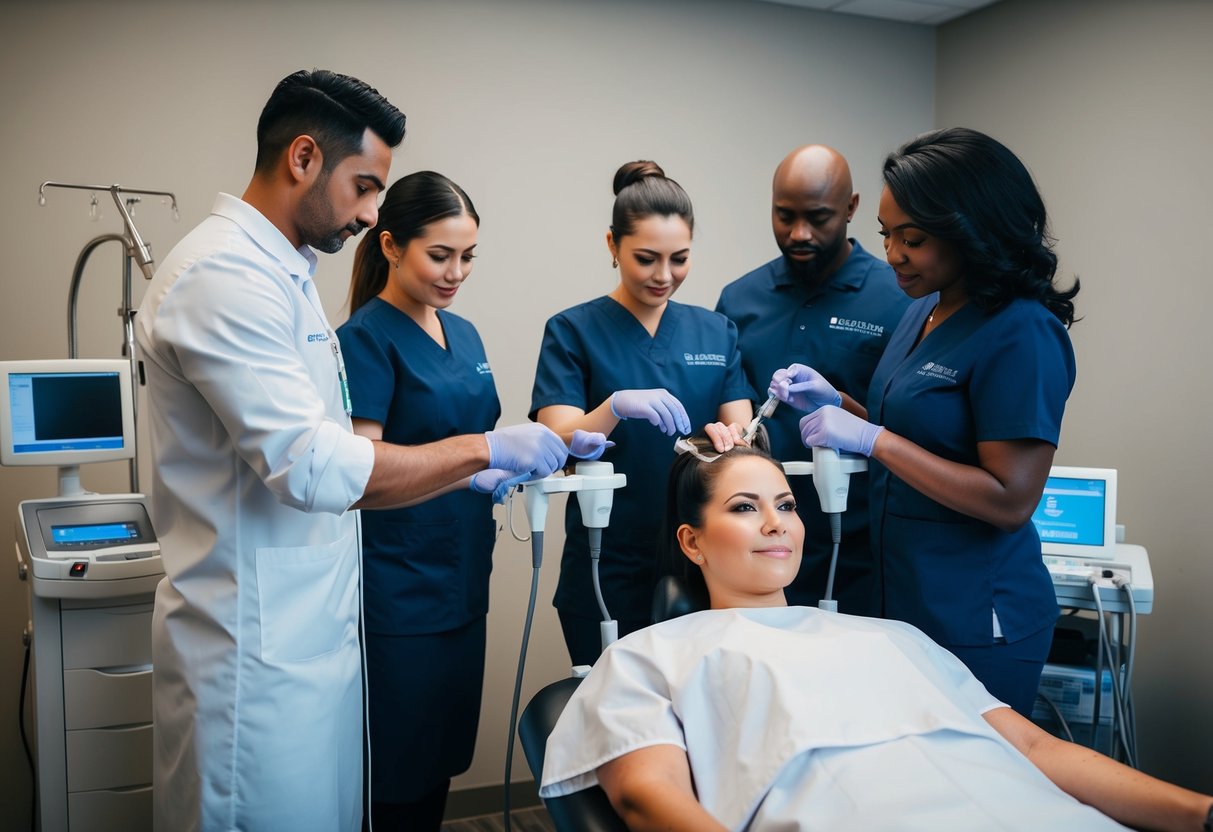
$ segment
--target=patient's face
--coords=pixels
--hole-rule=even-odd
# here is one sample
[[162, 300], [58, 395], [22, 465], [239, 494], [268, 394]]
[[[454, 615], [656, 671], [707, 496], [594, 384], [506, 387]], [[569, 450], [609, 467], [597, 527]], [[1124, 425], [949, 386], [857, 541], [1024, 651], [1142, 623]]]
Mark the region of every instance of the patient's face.
[[696, 529], [686, 526], [679, 531], [684, 553], [694, 561], [704, 558], [700, 565], [711, 596], [713, 608], [784, 605], [783, 589], [796, 577], [801, 561], [804, 528], [795, 510], [795, 502], [783, 471], [768, 459], [751, 455], [711, 463], [728, 466], [716, 476], [712, 497], [704, 508], [702, 526]]

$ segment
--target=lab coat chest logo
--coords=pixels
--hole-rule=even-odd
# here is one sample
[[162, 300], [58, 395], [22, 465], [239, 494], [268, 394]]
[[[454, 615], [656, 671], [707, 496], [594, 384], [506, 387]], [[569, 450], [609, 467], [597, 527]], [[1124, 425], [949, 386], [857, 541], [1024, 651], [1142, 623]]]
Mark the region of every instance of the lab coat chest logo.
[[492, 371], [488, 361], [484, 361], [475, 363], [475, 370], [480, 375], [492, 375]]
[[322, 332], [317, 333], [309, 333], [306, 337], [307, 343], [324, 343], [329, 341], [329, 334]]
[[710, 366], [727, 367], [726, 355], [711, 353], [696, 353], [684, 352], [684, 360], [687, 366]]
[[917, 372], [917, 374], [924, 377], [945, 381], [956, 384], [959, 371], [934, 362], [926, 362]]
[[859, 320], [834, 316], [830, 318], [829, 327], [832, 330], [857, 334], [863, 336], [879, 338], [884, 337], [884, 325]]

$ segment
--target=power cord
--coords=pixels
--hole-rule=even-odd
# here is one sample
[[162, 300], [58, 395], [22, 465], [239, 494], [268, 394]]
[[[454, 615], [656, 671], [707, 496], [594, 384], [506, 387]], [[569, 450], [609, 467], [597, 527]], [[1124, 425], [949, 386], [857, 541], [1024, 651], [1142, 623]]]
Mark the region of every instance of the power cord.
[[1043, 702], [1051, 712], [1054, 720], [1065, 737], [1070, 742], [1074, 742], [1074, 738], [1073, 734], [1060, 710], [1052, 700], [1047, 696], [1038, 691], [1036, 699]]
[[24, 648], [24, 654], [19, 701], [19, 727], [22, 744], [29, 767], [32, 782], [30, 816], [30, 832], [36, 831], [38, 786], [36, 768], [26, 730], [25, 722], [26, 694], [29, 683], [29, 673], [31, 661], [31, 636], [28, 627], [22, 634]]
[[511, 826], [510, 794], [511, 788], [512, 762], [517, 723], [517, 718], [526, 658], [536, 602], [543, 547], [543, 531], [531, 532], [529, 539], [532, 545], [532, 576], [523, 634], [512, 697], [506, 753], [503, 792], [503, 823], [505, 832], [510, 832]]
[[1113, 697], [1114, 716], [1113, 723], [1113, 749], [1118, 739], [1125, 756], [1125, 762], [1133, 768], [1137, 768], [1135, 752], [1126, 734], [1127, 720], [1124, 704], [1124, 695], [1121, 685], [1121, 668], [1114, 658], [1110, 640], [1107, 636], [1102, 601], [1096, 576], [1091, 574], [1088, 578], [1097, 612], [1099, 631], [1099, 643], [1100, 659], [1095, 682], [1096, 694], [1096, 709], [1093, 719], [1093, 728], [1096, 738], [1101, 714], [1100, 693], [1102, 689], [1102, 660], [1106, 657], [1111, 678], [1111, 689]]

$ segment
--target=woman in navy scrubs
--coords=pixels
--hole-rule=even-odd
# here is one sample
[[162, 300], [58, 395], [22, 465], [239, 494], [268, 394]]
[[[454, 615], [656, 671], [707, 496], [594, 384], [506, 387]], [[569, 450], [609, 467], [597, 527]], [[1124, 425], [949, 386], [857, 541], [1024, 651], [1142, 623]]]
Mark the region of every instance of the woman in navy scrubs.
[[[471, 484], [408, 507], [362, 513], [365, 620], [371, 748], [371, 815], [375, 830], [439, 830], [451, 777], [466, 770], [471, 762], [479, 717], [485, 655], [485, 628], [495, 528], [490, 483], [484, 488], [483, 472]], [[472, 268], [479, 218], [465, 191], [442, 175], [426, 171], [403, 177], [388, 190], [376, 225], [357, 249], [350, 296], [351, 318], [337, 330], [348, 375], [356, 433], [408, 446], [493, 429], [501, 409], [482, 341], [472, 324], [447, 310]]]
[[[853, 414], [828, 404], [801, 419], [805, 445], [826, 445], [871, 456], [872, 540], [883, 570], [883, 616], [913, 623], [964, 661], [990, 692], [1025, 716], [1030, 716], [1058, 609], [1031, 516], [1040, 499], [1058, 441], [1065, 403], [1075, 379], [1075, 360], [1067, 329], [1073, 322], [1078, 282], [1063, 292], [1053, 286], [1056, 264], [1044, 204], [1027, 169], [1005, 146], [977, 131], [957, 128], [926, 133], [887, 157], [878, 216], [887, 256], [902, 289], [915, 300], [902, 319], [872, 379], [866, 413]], [[788, 368], [783, 387], [821, 403], [828, 397], [808, 368]]]
[[[626, 487], [616, 492], [609, 526], [603, 534], [600, 574], [602, 597], [622, 636], [651, 623], [654, 547], [659, 533], [662, 486], [674, 454], [674, 437], [704, 426], [719, 451], [731, 448], [751, 416], [753, 393], [741, 370], [736, 327], [721, 314], [670, 300], [689, 272], [694, 219], [691, 203], [684, 190], [651, 161], [625, 163], [615, 175], [613, 219], [605, 238], [612, 265], [619, 270], [619, 284], [608, 294], [555, 315], [547, 322], [537, 367], [530, 415], [563, 436], [576, 429], [605, 433], [615, 444], [602, 458], [628, 477]], [[592, 581], [588, 541], [573, 495], [566, 509], [566, 536], [555, 603], [573, 664], [592, 664], [601, 651], [598, 606]]]

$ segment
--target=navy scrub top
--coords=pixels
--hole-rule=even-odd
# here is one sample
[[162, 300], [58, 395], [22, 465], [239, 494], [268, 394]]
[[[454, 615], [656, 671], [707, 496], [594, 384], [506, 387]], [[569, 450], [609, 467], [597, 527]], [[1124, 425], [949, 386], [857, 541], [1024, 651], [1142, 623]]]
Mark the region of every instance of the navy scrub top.
[[[764, 401], [773, 372], [797, 362], [813, 367], [837, 388], [861, 403], [867, 399], [869, 382], [893, 332], [910, 302], [898, 286], [888, 264], [866, 252], [858, 242], [851, 239], [852, 253], [825, 285], [810, 286], [790, 275], [782, 255], [726, 286], [715, 308], [737, 324], [744, 375]], [[841, 612], [877, 615], [876, 582], [868, 538], [867, 475], [852, 475], [847, 510], [842, 517], [843, 534], [835, 592]], [[827, 514], [823, 514], [810, 476], [789, 477], [806, 533], [804, 560], [796, 581], [786, 590], [789, 604], [815, 604], [824, 594], [832, 545]], [[811, 460], [811, 450], [800, 441], [799, 422], [804, 413], [782, 404], [767, 423], [773, 456], [780, 461]], [[860, 582], [862, 591], [853, 596], [847, 590], [849, 582]]]
[[[1020, 298], [990, 315], [969, 302], [914, 346], [914, 341], [939, 297], [935, 293], [913, 303], [898, 327], [872, 381], [868, 405], [869, 419], [946, 459], [977, 466], [977, 442], [1036, 438], [1057, 445], [1065, 403], [1074, 383], [1076, 370], [1072, 346], [1065, 326], [1039, 302]], [[935, 502], [895, 476], [874, 459], [870, 462], [873, 547], [883, 564], [884, 616], [912, 623], [942, 646], [985, 646], [994, 642], [992, 610], [1008, 643], [1018, 641], [1053, 625], [1058, 613], [1053, 584], [1042, 561], [1040, 541], [1031, 521], [1010, 534]]]
[[[337, 330], [348, 375], [354, 416], [383, 424], [385, 442], [413, 445], [492, 430], [500, 415], [500, 405], [491, 370], [480, 337], [470, 322], [444, 310], [437, 311], [448, 343], [445, 350], [409, 317], [387, 302], [375, 297], [359, 309]], [[414, 635], [452, 630], [486, 614], [495, 534], [491, 497], [464, 488], [408, 508], [362, 511], [366, 630], [383, 635]]]
[[[591, 412], [617, 390], [664, 387], [683, 403], [695, 431], [717, 419], [720, 404], [755, 397], [741, 370], [735, 326], [723, 316], [707, 310], [669, 301], [654, 337], [619, 302], [604, 296], [559, 313], [547, 321], [539, 357], [530, 410], [532, 420], [544, 406], [565, 405]], [[627, 485], [615, 493], [609, 527], [604, 530], [599, 573], [607, 609], [615, 620], [650, 620], [656, 558], [668, 471], [674, 457], [674, 439], [642, 419], [620, 420], [609, 438], [617, 444], [601, 457], [627, 476]], [[568, 499], [565, 516], [566, 537], [554, 603], [558, 610], [595, 619], [600, 617], [593, 589], [587, 538], [574, 493]]]

